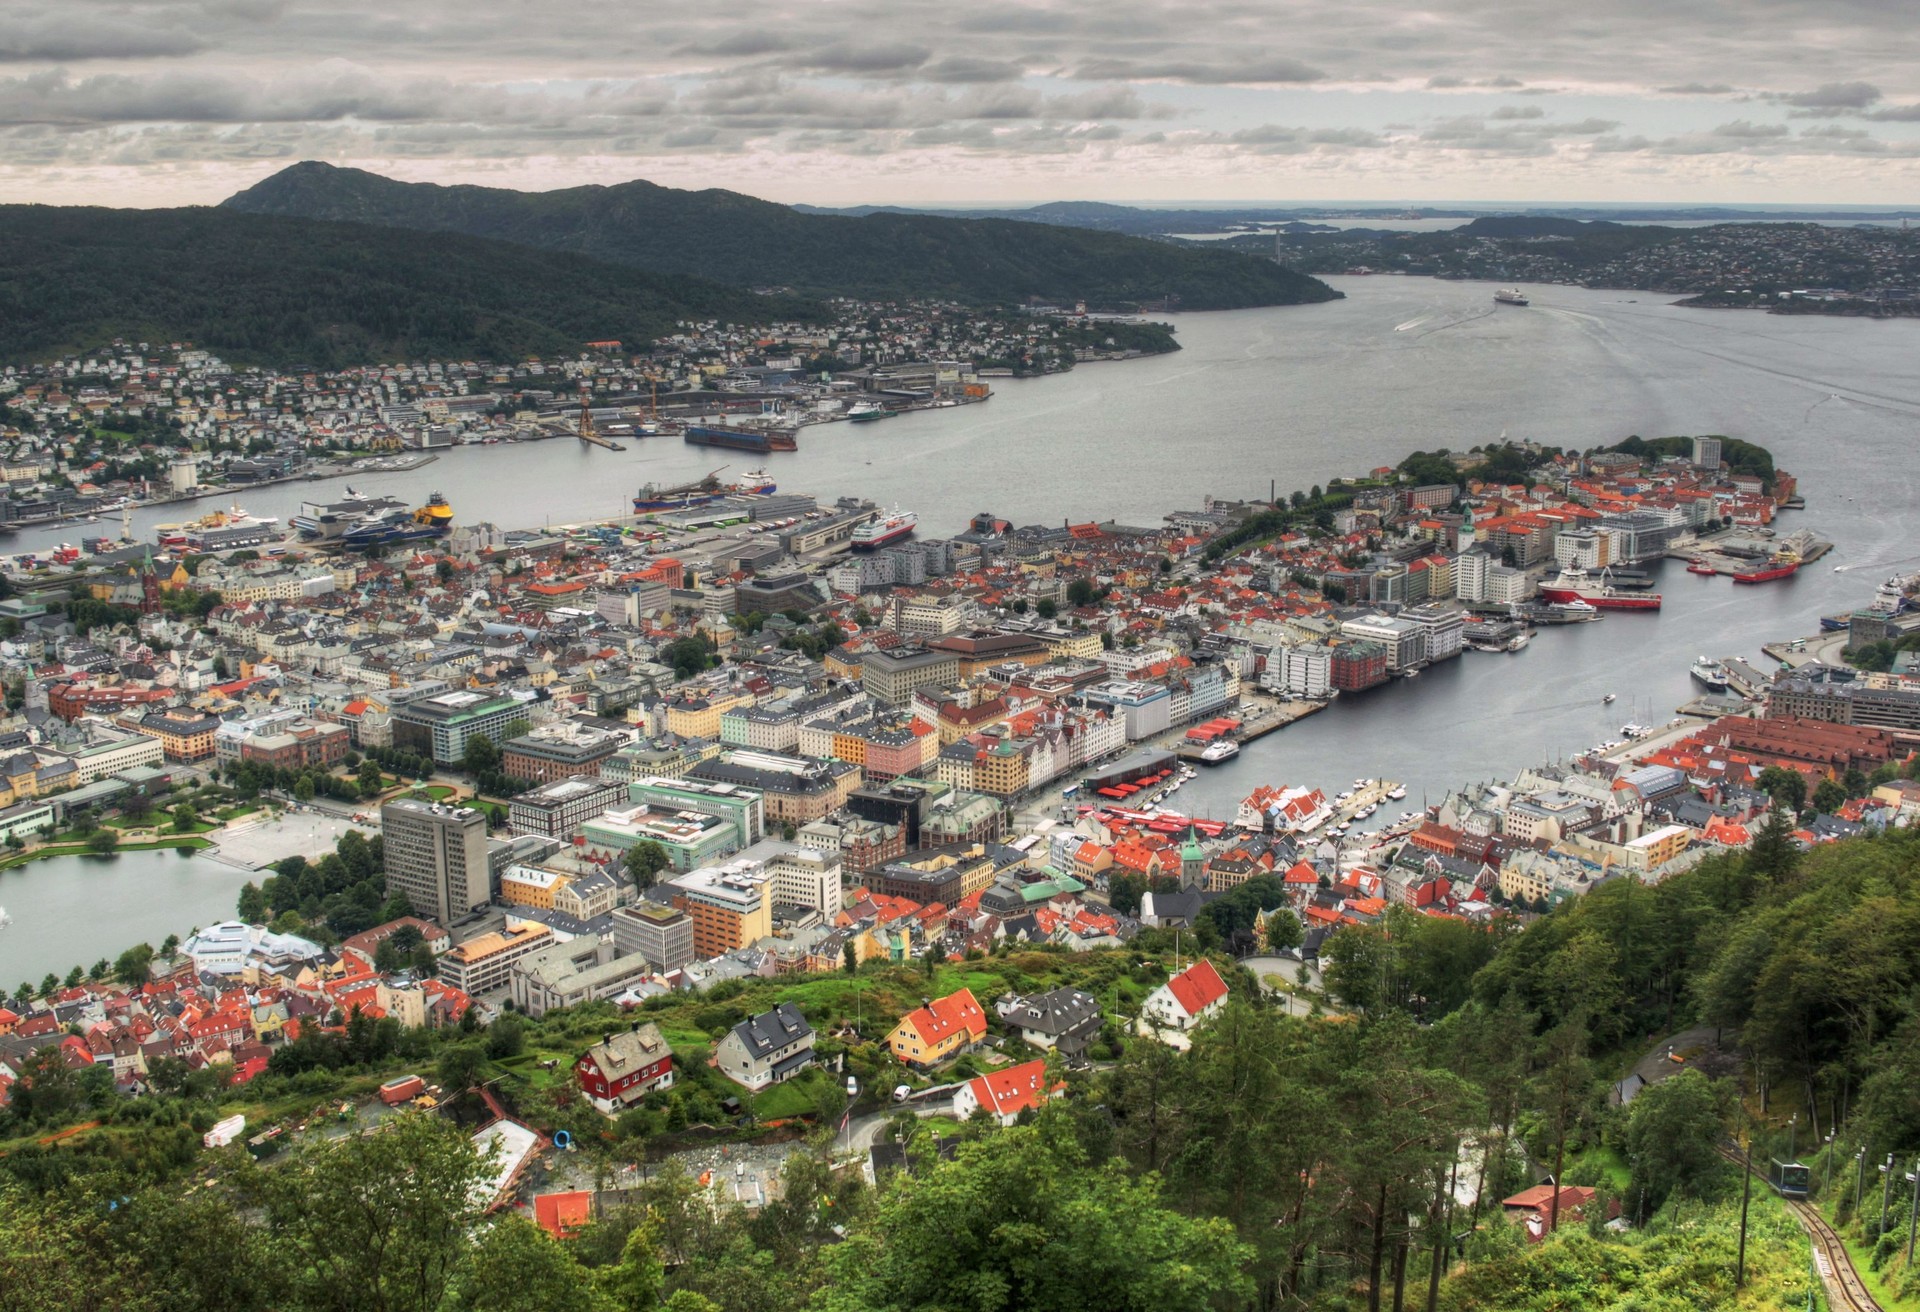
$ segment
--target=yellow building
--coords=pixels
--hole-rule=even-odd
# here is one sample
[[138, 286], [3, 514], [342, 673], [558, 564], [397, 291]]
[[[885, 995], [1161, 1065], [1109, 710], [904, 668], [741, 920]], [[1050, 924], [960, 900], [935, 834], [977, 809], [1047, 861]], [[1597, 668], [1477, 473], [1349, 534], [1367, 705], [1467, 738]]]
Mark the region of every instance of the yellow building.
[[533, 867], [514, 865], [502, 872], [499, 897], [511, 905], [552, 910], [557, 895], [572, 882], [566, 875]]
[[752, 696], [742, 692], [722, 692], [685, 701], [669, 703], [666, 712], [666, 726], [670, 732], [683, 738], [720, 739], [720, 716], [730, 709], [755, 704]]

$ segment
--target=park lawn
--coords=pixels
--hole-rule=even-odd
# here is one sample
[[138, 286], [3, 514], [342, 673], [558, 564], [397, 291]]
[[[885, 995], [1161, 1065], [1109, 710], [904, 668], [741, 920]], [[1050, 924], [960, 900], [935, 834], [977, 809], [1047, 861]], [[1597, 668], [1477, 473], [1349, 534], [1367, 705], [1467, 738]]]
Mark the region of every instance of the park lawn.
[[231, 821], [262, 809], [263, 804], [257, 801], [241, 803], [215, 812], [216, 817], [223, 822]]
[[[93, 855], [83, 842], [73, 843], [57, 843], [27, 852], [13, 853], [0, 859], [0, 870], [12, 868], [45, 858], [73, 855]], [[171, 848], [194, 850], [214, 846], [209, 840], [196, 835], [164, 837], [155, 841], [119, 844], [109, 853], [100, 855], [116, 855], [122, 852], [156, 850]]]
[[418, 791], [423, 791], [430, 800], [437, 802], [443, 802], [454, 795], [456, 789], [445, 785], [430, 785]]

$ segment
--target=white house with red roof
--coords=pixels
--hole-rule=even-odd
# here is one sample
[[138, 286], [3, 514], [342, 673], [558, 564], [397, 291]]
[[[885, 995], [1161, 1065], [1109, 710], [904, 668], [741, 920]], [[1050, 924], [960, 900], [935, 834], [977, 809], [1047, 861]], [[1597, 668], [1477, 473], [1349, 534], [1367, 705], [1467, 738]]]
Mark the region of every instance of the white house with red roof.
[[1190, 1031], [1225, 1005], [1228, 993], [1227, 985], [1210, 960], [1203, 958], [1171, 977], [1145, 1000], [1139, 1019], [1138, 1031], [1178, 1047], [1187, 1047], [1186, 1036]]
[[1063, 1091], [1066, 1085], [1056, 1081], [1049, 1088], [1046, 1072], [1046, 1059], [1040, 1058], [975, 1077], [960, 1088], [953, 1097], [953, 1112], [957, 1119], [966, 1120], [976, 1110], [983, 1110], [1003, 1127], [1012, 1125], [1022, 1111], [1036, 1109], [1050, 1097]]

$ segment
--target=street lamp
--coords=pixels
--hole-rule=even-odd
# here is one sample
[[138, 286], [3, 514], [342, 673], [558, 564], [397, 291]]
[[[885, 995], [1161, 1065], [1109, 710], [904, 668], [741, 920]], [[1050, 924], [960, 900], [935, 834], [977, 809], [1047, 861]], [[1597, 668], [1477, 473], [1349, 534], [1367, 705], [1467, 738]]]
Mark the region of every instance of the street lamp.
[[1789, 1163], [1796, 1161], [1797, 1128], [1797, 1112], [1790, 1117], [1789, 1128], [1789, 1151], [1787, 1157]]
[[1857, 1173], [1856, 1178], [1856, 1187], [1853, 1208], [1853, 1212], [1856, 1218], [1859, 1214], [1864, 1173], [1864, 1163], [1867, 1152], [1866, 1145], [1856, 1152]]
[[845, 1116], [846, 1147], [844, 1151], [850, 1154], [851, 1150], [851, 1133], [852, 1111], [859, 1092], [858, 1080], [850, 1074], [846, 1079], [847, 1109]]
[[1892, 1168], [1894, 1156], [1890, 1151], [1884, 1163], [1878, 1167], [1883, 1179], [1883, 1202], [1876, 1234], [1885, 1234], [1887, 1210], [1890, 1204], [1890, 1193], [1893, 1176]]
[[1829, 1131], [1824, 1137], [1823, 1182], [1821, 1194], [1823, 1199], [1830, 1189], [1830, 1182], [1832, 1158], [1831, 1146], [1835, 1135], [1833, 1131]]
[[1910, 1204], [1909, 1225], [1909, 1233], [1906, 1258], [1909, 1269], [1911, 1269], [1915, 1248], [1916, 1220], [1920, 1220], [1920, 1158], [1916, 1158], [1915, 1171], [1908, 1173], [1907, 1178], [1914, 1186]]

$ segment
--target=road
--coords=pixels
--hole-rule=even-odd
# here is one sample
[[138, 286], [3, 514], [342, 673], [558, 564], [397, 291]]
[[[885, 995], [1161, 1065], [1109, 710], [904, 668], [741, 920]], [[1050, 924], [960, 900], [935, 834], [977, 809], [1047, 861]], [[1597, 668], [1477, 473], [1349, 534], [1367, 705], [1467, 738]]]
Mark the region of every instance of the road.
[[[1277, 975], [1291, 983], [1316, 990], [1325, 988], [1322, 976], [1316, 967], [1290, 958], [1278, 956], [1256, 956], [1242, 959], [1241, 964], [1251, 971], [1264, 989], [1280, 998], [1286, 1011], [1291, 1015], [1305, 1017], [1312, 1011], [1311, 1003], [1280, 989], [1268, 977]], [[1322, 1013], [1338, 1009], [1330, 1004], [1322, 1003]]]

